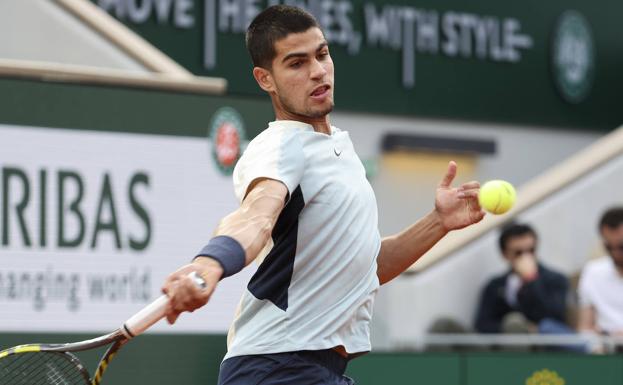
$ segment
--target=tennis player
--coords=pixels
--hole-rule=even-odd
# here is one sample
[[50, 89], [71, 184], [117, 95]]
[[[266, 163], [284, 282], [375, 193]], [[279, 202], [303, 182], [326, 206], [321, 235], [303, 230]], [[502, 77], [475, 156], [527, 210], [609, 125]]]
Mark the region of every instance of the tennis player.
[[[437, 190], [434, 210], [401, 233], [384, 238], [379, 236], [375, 196], [347, 132], [331, 125], [329, 115], [334, 106], [334, 68], [326, 39], [313, 16], [298, 8], [278, 5], [267, 8], [256, 17], [247, 30], [246, 41], [254, 66], [253, 75], [258, 84], [271, 97], [276, 119], [248, 145], [233, 174], [235, 192], [241, 203], [240, 209], [223, 218], [213, 237], [193, 261], [168, 277], [162, 289], [171, 299], [167, 314], [168, 322], [173, 323], [181, 312], [194, 310], [207, 302], [219, 280], [236, 273], [266, 250], [267, 254], [249, 282], [228, 335], [228, 351], [221, 365], [219, 385], [273, 384], [353, 384], [352, 380], [344, 375], [348, 360], [371, 350], [369, 334], [373, 303], [379, 285], [390, 281], [410, 266], [448, 232], [479, 222], [485, 216], [477, 201], [479, 182], [470, 182], [456, 188], [451, 186], [458, 166], [452, 161]], [[199, 290], [186, 275], [194, 270], [207, 281], [207, 289]]]

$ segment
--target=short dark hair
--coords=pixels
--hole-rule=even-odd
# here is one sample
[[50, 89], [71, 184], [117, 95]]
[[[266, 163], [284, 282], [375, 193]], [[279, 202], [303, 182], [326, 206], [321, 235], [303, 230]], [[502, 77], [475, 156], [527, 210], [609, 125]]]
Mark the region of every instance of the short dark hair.
[[277, 41], [284, 38], [289, 34], [294, 33], [302, 33], [313, 27], [321, 28], [314, 16], [302, 9], [297, 7], [284, 5], [276, 5], [267, 8], [256, 16], [249, 26], [246, 33], [246, 45], [251, 57], [254, 66], [271, 69], [272, 60], [275, 58], [276, 54], [274, 46]]
[[601, 218], [599, 222], [599, 228], [600, 232], [603, 227], [608, 227], [613, 229], [619, 227], [623, 222], [623, 207], [612, 207], [605, 211]]
[[526, 235], [528, 234], [533, 236], [537, 241], [538, 239], [537, 235], [535, 231], [531, 226], [527, 224], [515, 223], [511, 223], [511, 224], [504, 226], [500, 234], [499, 241], [499, 247], [502, 252], [504, 252], [506, 248], [508, 242], [510, 238]]

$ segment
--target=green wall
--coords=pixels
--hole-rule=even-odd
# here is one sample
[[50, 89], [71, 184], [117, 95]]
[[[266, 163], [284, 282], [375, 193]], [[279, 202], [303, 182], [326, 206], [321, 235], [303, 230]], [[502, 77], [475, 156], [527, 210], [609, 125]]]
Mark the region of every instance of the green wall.
[[210, 118], [219, 108], [227, 106], [235, 108], [243, 117], [248, 138], [252, 138], [267, 126], [268, 122], [275, 119], [269, 100], [204, 94], [118, 86], [106, 86], [82, 84], [74, 84], [5, 78], [0, 77], [0, 123], [74, 129], [200, 137], [207, 137], [210, 124]]
[[[618, 356], [596, 356], [556, 353], [500, 353], [371, 353], [353, 360], [348, 367], [347, 375], [355, 379], [357, 385], [385, 385], [389, 384], [414, 385], [617, 385], [623, 384], [623, 360]], [[109, 366], [102, 385], [161, 384], [205, 385], [216, 383], [219, 364], [226, 351], [226, 337], [222, 335], [194, 335], [188, 334], [176, 335], [144, 334], [127, 344]], [[69, 342], [94, 337], [93, 335], [23, 334], [0, 334], [0, 347], [4, 348], [18, 344], [37, 342]], [[95, 367], [103, 350], [95, 352], [77, 353], [91, 371]]]
[[386, 353], [373, 353], [353, 361], [349, 368], [349, 374], [356, 379], [357, 385], [382, 385], [386, 384], [417, 385], [598, 385], [619, 385], [623, 383], [623, 363], [619, 356], [596, 356], [556, 353], [500, 353], [442, 353], [432, 354]]
[[[330, 41], [336, 76], [336, 109], [341, 110], [472, 120], [508, 122], [602, 130], [612, 130], [623, 122], [623, 112], [616, 104], [622, 97], [623, 71], [623, 52], [620, 48], [620, 18], [623, 13], [623, 3], [612, 0], [602, 0], [597, 7], [591, 0], [530, 0], [519, 2], [488, 0], [469, 1], [449, 0], [421, 0], [415, 3], [407, 0], [262, 0], [251, 2], [238, 1], [196, 0], [183, 13], [194, 21], [192, 25], [180, 26], [175, 23], [176, 10], [172, 7], [163, 12], [145, 2], [133, 8], [123, 1], [93, 0], [196, 75], [225, 77], [228, 81], [228, 92], [236, 95], [257, 96], [263, 95], [251, 75], [252, 66], [244, 42], [245, 21], [270, 4], [281, 3], [302, 5], [316, 13], [321, 23], [337, 37]], [[554, 36], [559, 18], [567, 10], [578, 11], [589, 25], [593, 58], [589, 77], [592, 83], [588, 96], [577, 103], [569, 103], [561, 95], [556, 83]], [[476, 29], [453, 28], [454, 34], [470, 41], [470, 53], [450, 55], [443, 52], [443, 43], [449, 39], [443, 20], [450, 13], [477, 18], [489, 27], [488, 54], [483, 56], [476, 53]], [[396, 32], [397, 40], [395, 45], [370, 40], [366, 10], [372, 4], [377, 15], [396, 11], [397, 19], [384, 19], [386, 28]], [[415, 14], [437, 16], [438, 43], [433, 50], [419, 47], [418, 21], [405, 21], [405, 7]], [[532, 39], [531, 48], [519, 49], [520, 57], [516, 61], [495, 59], [491, 52], [514, 38], [505, 35], [505, 28]], [[403, 83], [403, 55], [408, 44], [404, 34], [413, 26], [414, 62], [411, 66], [415, 77], [415, 86], [406, 88]], [[213, 36], [215, 63], [210, 69], [205, 63], [207, 36]], [[361, 38], [358, 50], [349, 51], [348, 44], [354, 36]], [[221, 7], [224, 3], [236, 10], [224, 16]], [[504, 27], [506, 21], [513, 19], [519, 24], [515, 27]], [[346, 33], [347, 41], [339, 37]]]

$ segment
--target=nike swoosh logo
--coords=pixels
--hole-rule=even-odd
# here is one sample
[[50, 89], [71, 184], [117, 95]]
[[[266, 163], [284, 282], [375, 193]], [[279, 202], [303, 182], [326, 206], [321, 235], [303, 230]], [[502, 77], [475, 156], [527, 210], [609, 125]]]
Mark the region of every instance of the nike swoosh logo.
[[341, 149], [338, 153], [337, 149], [334, 148], [334, 152], [337, 157], [339, 157], [341, 155], [342, 151]]

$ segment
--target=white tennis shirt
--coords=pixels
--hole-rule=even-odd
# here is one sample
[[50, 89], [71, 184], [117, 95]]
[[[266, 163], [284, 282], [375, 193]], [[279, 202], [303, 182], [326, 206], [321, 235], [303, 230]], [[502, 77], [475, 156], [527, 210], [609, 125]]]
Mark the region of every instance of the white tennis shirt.
[[611, 333], [623, 331], [623, 278], [619, 273], [615, 265], [609, 256], [603, 257], [589, 261], [585, 266], [581, 274], [578, 289], [579, 298], [581, 306], [590, 306], [594, 307], [596, 314], [596, 325], [600, 330]]
[[289, 197], [272, 233], [273, 246], [250, 281], [243, 295], [228, 336], [228, 351], [225, 358], [242, 355], [275, 353], [302, 350], [319, 350], [343, 345], [348, 353], [370, 351], [370, 323], [374, 298], [379, 286], [376, 258], [380, 249], [376, 200], [372, 188], [366, 179], [364, 167], [355, 152], [348, 133], [333, 127], [331, 135], [314, 132], [312, 125], [294, 121], [276, 121], [270, 123], [268, 128], [251, 141], [235, 168], [233, 177], [236, 196], [242, 201], [251, 182], [258, 178], [271, 178], [282, 182], [288, 189]]

